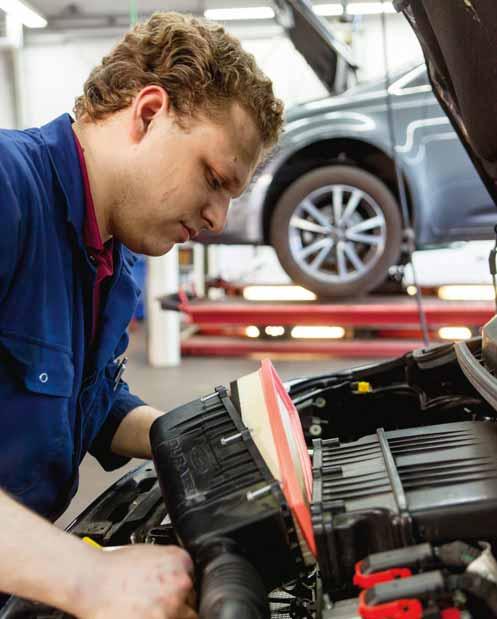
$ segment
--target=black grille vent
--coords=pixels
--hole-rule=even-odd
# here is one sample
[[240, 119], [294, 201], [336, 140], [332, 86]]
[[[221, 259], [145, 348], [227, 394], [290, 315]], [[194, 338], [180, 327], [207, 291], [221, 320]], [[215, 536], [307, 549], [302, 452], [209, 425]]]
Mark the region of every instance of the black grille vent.
[[[321, 570], [326, 585], [343, 586], [353, 574], [354, 562], [369, 554], [424, 541], [436, 542], [467, 537], [494, 539], [497, 516], [497, 423], [473, 421], [386, 432], [382, 430], [351, 443], [341, 444], [335, 439], [314, 441], [313, 474], [314, 478], [312, 512]], [[474, 524], [468, 528], [468, 518]]]

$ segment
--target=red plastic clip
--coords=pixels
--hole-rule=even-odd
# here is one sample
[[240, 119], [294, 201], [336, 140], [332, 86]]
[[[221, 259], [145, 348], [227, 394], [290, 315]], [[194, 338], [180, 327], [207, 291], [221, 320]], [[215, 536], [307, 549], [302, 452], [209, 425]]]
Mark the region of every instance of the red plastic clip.
[[412, 576], [412, 571], [408, 568], [394, 568], [370, 574], [364, 574], [361, 568], [364, 561], [359, 561], [355, 566], [355, 574], [353, 580], [354, 585], [363, 589], [369, 588], [381, 583], [388, 582], [396, 579], [405, 578]]
[[370, 606], [366, 603], [365, 596], [367, 592], [363, 591], [360, 595], [359, 600], [359, 614], [362, 619], [422, 619], [423, 615], [423, 608], [419, 600], [415, 599], [408, 599], [398, 600], [384, 604], [375, 606]]
[[447, 608], [449, 609], [442, 610], [441, 613], [441, 619], [460, 619], [461, 617], [461, 612], [459, 609], [455, 608]]

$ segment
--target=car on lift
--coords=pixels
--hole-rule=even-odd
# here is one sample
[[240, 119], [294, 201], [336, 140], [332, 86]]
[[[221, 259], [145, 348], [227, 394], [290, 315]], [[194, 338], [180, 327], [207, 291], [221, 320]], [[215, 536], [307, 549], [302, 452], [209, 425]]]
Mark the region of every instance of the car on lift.
[[281, 0], [277, 15], [292, 41], [333, 96], [299, 105], [288, 110], [284, 134], [277, 150], [259, 171], [251, 185], [241, 198], [233, 202], [226, 229], [220, 237], [208, 237], [210, 242], [273, 245], [282, 266], [291, 279], [324, 298], [350, 297], [371, 291], [383, 283], [392, 267], [403, 264], [406, 258], [405, 231], [411, 224], [403, 218], [396, 172], [396, 161], [405, 184], [407, 208], [414, 232], [416, 249], [447, 245], [451, 242], [493, 238], [493, 227], [497, 220], [491, 198], [474, 169], [459, 139], [433, 93], [424, 64], [393, 73], [389, 81], [382, 79], [343, 90], [349, 76], [357, 69], [348, 50], [333, 36], [325, 21], [317, 16], [307, 4], [299, 0]]

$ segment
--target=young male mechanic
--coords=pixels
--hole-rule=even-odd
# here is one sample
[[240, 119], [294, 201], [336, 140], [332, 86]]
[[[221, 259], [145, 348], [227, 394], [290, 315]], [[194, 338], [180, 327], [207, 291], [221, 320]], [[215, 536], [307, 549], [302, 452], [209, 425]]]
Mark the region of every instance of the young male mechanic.
[[158, 13], [132, 30], [92, 72], [75, 107], [76, 122], [67, 114], [39, 129], [0, 132], [0, 488], [0, 590], [41, 601], [82, 618], [194, 618], [190, 557], [177, 547], [134, 546], [111, 553], [100, 552], [49, 524], [65, 510], [78, 486], [78, 467], [87, 450], [108, 470], [118, 468], [131, 457], [150, 458], [149, 429], [154, 419], [161, 414], [130, 393], [122, 379], [118, 359], [127, 346], [126, 328], [134, 312], [138, 292], [129, 273], [134, 259], [128, 250], [153, 256], [166, 254], [175, 244], [193, 238], [203, 229], [219, 232], [223, 228], [230, 199], [242, 193], [264, 153], [276, 142], [282, 125], [282, 103], [273, 96], [271, 82], [260, 72], [252, 58], [219, 26], [173, 13]]

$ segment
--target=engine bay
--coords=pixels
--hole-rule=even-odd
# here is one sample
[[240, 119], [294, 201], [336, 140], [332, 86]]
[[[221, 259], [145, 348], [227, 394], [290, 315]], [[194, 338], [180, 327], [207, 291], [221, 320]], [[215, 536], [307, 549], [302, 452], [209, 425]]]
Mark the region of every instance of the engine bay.
[[[491, 349], [479, 337], [469, 342], [416, 351], [393, 361], [291, 382], [285, 386], [302, 429], [302, 442], [309, 452], [310, 494], [305, 498], [305, 480], [301, 480], [302, 495], [289, 493], [289, 481], [274, 471], [243, 414], [239, 386], [217, 387], [213, 393], [171, 411], [155, 423], [151, 433], [155, 467], [149, 462], [126, 476], [97, 499], [67, 530], [80, 537], [87, 536], [105, 547], [138, 544], [181, 544], [194, 556], [201, 618], [268, 617], [275, 619], [347, 619], [437, 617], [445, 619], [497, 617], [497, 565], [493, 557], [497, 547], [497, 429], [493, 399], [497, 393]], [[18, 599], [11, 599], [0, 617], [61, 617], [61, 612]]]

